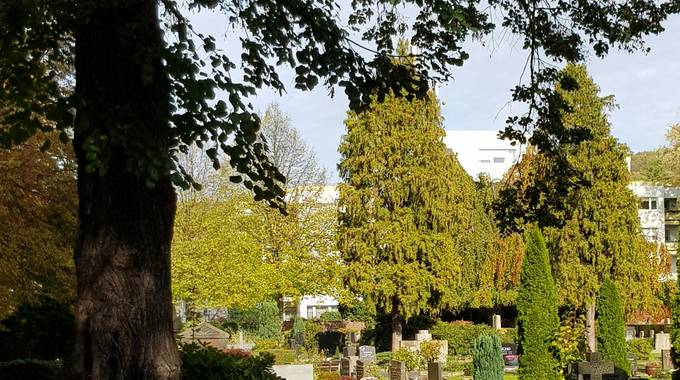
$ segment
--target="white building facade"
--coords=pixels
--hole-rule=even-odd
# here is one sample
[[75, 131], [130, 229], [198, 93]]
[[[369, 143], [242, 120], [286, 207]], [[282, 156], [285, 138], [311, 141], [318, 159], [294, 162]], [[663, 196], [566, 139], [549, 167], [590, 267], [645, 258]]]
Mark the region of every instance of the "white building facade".
[[671, 256], [671, 277], [676, 279], [677, 273], [677, 260], [678, 244], [680, 229], [680, 206], [679, 202], [680, 194], [680, 187], [668, 187], [635, 182], [628, 186], [634, 194], [639, 198], [638, 211], [640, 219], [642, 232], [646, 239], [651, 242], [663, 243]]
[[488, 130], [446, 130], [446, 135], [444, 139], [445, 145], [457, 155], [458, 160], [462, 166], [473, 178], [478, 179], [479, 173], [485, 173], [494, 181], [502, 180], [507, 170], [519, 161], [523, 153], [520, 144], [512, 145], [511, 141], [498, 139], [498, 131]]

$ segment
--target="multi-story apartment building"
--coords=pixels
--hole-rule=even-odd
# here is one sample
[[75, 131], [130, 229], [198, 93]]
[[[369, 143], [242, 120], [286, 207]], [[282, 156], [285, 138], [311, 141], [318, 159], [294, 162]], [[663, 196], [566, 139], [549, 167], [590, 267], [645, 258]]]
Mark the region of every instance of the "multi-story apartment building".
[[677, 273], [677, 260], [678, 244], [680, 228], [680, 187], [670, 187], [633, 182], [629, 187], [639, 199], [638, 213], [640, 218], [642, 233], [648, 241], [661, 243], [664, 244], [671, 257], [671, 277], [676, 279]]

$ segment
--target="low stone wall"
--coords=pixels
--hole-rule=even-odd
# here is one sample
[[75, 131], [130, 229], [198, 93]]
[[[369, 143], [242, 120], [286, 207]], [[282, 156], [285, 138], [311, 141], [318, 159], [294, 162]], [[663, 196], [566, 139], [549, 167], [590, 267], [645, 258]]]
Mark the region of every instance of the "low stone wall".
[[274, 365], [273, 369], [276, 374], [286, 380], [314, 380], [314, 373], [312, 364], [301, 364], [297, 365]]

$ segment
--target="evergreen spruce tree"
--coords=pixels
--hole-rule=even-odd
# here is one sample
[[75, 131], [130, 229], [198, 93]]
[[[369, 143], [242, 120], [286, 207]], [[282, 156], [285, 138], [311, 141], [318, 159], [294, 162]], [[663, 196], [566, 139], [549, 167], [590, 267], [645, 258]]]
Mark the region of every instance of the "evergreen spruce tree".
[[400, 347], [402, 323], [410, 317], [423, 313], [436, 313], [442, 309], [459, 307], [467, 298], [461, 293], [462, 259], [457, 238], [472, 231], [475, 186], [473, 182], [443, 143], [444, 131], [438, 102], [432, 93], [423, 99], [409, 99], [388, 94], [381, 103], [375, 97], [368, 110], [360, 113], [350, 112], [345, 122], [347, 129], [340, 146], [341, 160], [339, 166], [340, 175], [344, 182], [339, 187], [339, 215], [338, 246], [347, 267], [346, 283], [350, 291], [362, 297], [365, 301], [391, 316], [392, 326], [392, 350]]
[[630, 177], [625, 160], [628, 149], [611, 136], [606, 111], [612, 104], [612, 97], [599, 97], [599, 88], [588, 75], [585, 66], [569, 64], [562, 72], [574, 79], [577, 86], [557, 83], [556, 90], [570, 109], [562, 114], [562, 121], [568, 133], [546, 137], [555, 143], [553, 151], [545, 153], [530, 149], [516, 169], [508, 187], [502, 191], [501, 200], [496, 207], [499, 218], [507, 229], [521, 229], [532, 223], [538, 223], [549, 246], [560, 305], [586, 311], [587, 347], [589, 351], [596, 351], [595, 328], [595, 302], [601, 283], [610, 277], [623, 292], [624, 310], [628, 312], [648, 306], [655, 301], [654, 292], [659, 289], [658, 274], [659, 267], [650, 263], [650, 250], [640, 233], [637, 199], [628, 187]]
[[483, 333], [474, 341], [473, 356], [473, 376], [474, 380], [502, 380], [504, 375], [504, 361], [502, 356], [500, 339], [496, 333]]
[[520, 356], [519, 365], [519, 379], [524, 380], [548, 380], [561, 378], [556, 361], [551, 352], [551, 343], [559, 329], [559, 321], [556, 291], [551, 272], [546, 245], [538, 227], [533, 227], [525, 236], [525, 255], [522, 267], [519, 292], [517, 301], [518, 319], [519, 349]]
[[602, 354], [604, 358], [613, 362], [616, 367], [630, 374], [630, 366], [626, 356], [627, 351], [625, 339], [625, 320], [619, 292], [612, 280], [606, 279], [601, 286], [597, 303], [597, 319], [598, 329], [597, 333], [598, 349]]

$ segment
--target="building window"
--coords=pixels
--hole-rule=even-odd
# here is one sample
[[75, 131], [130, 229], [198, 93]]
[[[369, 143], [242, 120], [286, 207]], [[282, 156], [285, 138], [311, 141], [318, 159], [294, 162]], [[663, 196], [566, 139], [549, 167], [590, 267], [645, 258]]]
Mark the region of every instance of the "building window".
[[665, 241], [668, 243], [677, 243], [678, 241], [678, 230], [677, 228], [673, 228], [673, 226], [666, 226], [665, 233]]
[[493, 160], [494, 163], [503, 163], [505, 162], [505, 158], [503, 157], [494, 157]]
[[478, 161], [481, 163], [490, 163], [491, 161], [487, 159], [482, 159]]
[[656, 241], [658, 238], [658, 228], [642, 228], [642, 233], [646, 240], [651, 241]]
[[640, 198], [639, 209], [650, 210], [656, 210], [657, 208], [657, 202], [656, 198]]
[[664, 209], [667, 211], [678, 211], [677, 198], [665, 198], [664, 201]]

